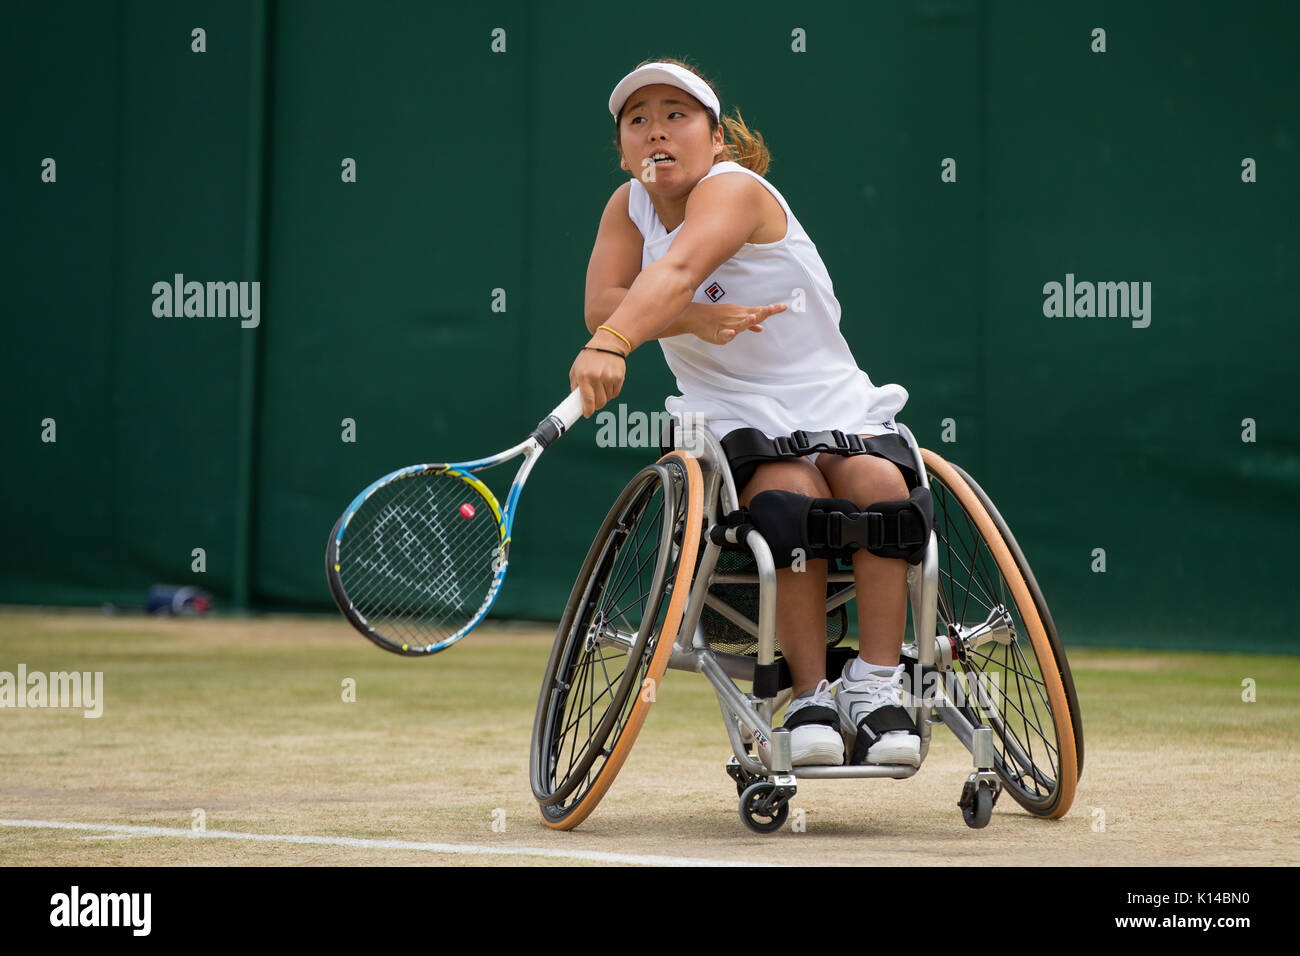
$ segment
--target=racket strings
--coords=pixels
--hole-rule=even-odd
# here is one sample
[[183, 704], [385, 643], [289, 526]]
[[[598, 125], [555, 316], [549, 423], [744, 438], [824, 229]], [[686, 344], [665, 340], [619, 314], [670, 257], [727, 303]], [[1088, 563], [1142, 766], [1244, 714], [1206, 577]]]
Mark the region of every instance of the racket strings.
[[490, 505], [477, 488], [456, 475], [424, 472], [395, 481], [372, 494], [351, 518], [340, 543], [339, 574], [351, 604], [375, 631], [387, 638], [414, 645], [435, 643], [457, 633], [474, 619], [490, 595], [496, 572], [494, 561], [502, 544], [500, 527]]
[[[451, 540], [441, 537], [445, 530], [435, 518], [432, 522], [417, 512], [416, 521], [424, 520], [430, 539], [438, 543], [438, 547], [426, 550], [422, 561], [418, 551], [406, 555], [419, 562], [406, 574], [392, 574], [382, 560], [368, 562], [374, 572], [371, 589], [360, 597], [374, 607], [377, 614], [391, 616], [394, 626], [402, 621], [399, 604], [405, 600], [412, 580], [424, 583], [416, 585], [453, 613], [464, 604], [455, 556], [462, 550], [468, 530]], [[399, 547], [410, 549], [417, 540], [408, 530], [397, 543]], [[372, 533], [377, 549], [385, 546], [380, 520]], [[383, 521], [393, 517], [391, 512]]]
[[[377, 585], [368, 596], [363, 595], [360, 601], [371, 606], [369, 612], [362, 611], [374, 627], [401, 636], [404, 643], [434, 642], [454, 633], [468, 622], [478, 603], [468, 599], [462, 582], [457, 576], [466, 570], [452, 571], [427, 558], [406, 574], [393, 575], [390, 569], [379, 569], [382, 573], [376, 576]], [[429, 584], [412, 586], [411, 580], [430, 574]], [[490, 586], [491, 575], [485, 572], [479, 576], [485, 583], [478, 590], [482, 591]]]
[[[463, 626], [478, 606], [491, 581], [491, 570], [485, 566], [490, 560], [469, 548], [470, 532], [450, 533], [438, 518], [438, 503], [430, 501], [427, 506], [431, 511], [415, 513], [415, 534], [408, 528], [396, 542], [398, 552], [413, 562], [409, 572], [394, 573], [391, 567], [379, 565], [375, 568], [379, 585], [374, 598], [378, 614], [407, 637], [417, 639], [431, 632], [439, 639]], [[376, 528], [374, 535], [376, 554], [382, 549], [386, 550], [382, 529]]]

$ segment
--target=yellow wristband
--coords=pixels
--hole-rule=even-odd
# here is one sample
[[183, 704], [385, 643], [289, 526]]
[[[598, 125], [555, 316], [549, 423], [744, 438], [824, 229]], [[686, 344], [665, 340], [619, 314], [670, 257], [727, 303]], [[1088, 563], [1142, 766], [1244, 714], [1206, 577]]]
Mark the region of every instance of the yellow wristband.
[[606, 325], [598, 325], [598, 331], [603, 330], [611, 333], [624, 342], [628, 349], [629, 353], [633, 350], [632, 342], [622, 334]]

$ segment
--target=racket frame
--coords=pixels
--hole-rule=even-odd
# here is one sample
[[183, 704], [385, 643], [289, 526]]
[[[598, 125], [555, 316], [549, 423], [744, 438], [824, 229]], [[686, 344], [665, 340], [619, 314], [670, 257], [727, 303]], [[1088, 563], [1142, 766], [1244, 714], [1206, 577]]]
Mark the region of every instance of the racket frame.
[[[448, 648], [470, 633], [486, 616], [495, 602], [507, 573], [514, 517], [523, 486], [542, 451], [561, 435], [581, 416], [581, 395], [575, 389], [525, 440], [506, 450], [488, 457], [460, 462], [406, 466], [377, 479], [359, 493], [347, 507], [331, 532], [326, 553], [327, 580], [336, 604], [349, 623], [379, 647], [404, 656], [430, 656]], [[492, 580], [483, 602], [470, 621], [448, 637], [426, 645], [399, 643], [379, 634], [348, 598], [340, 576], [340, 545], [351, 519], [370, 496], [389, 484], [428, 472], [451, 474], [473, 486], [490, 506], [497, 521], [500, 543]], [[503, 509], [493, 493], [475, 474], [520, 456], [524, 458], [512, 482]]]

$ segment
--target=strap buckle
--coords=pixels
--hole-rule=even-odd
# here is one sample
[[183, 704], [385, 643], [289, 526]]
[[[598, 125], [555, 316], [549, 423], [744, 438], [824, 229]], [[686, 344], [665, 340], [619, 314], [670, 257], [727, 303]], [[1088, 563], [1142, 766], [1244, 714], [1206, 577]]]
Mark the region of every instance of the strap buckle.
[[826, 544], [828, 548], [837, 549], [852, 547], [869, 550], [884, 547], [885, 517], [881, 512], [866, 512], [851, 514], [835, 511], [826, 513]]
[[793, 453], [800, 457], [816, 452], [841, 453], [849, 447], [845, 434], [838, 430], [811, 432], [796, 429], [790, 437], [790, 446]]
[[816, 452], [850, 456], [864, 454], [868, 447], [859, 434], [851, 433], [847, 434], [837, 429], [812, 432], [797, 430], [788, 436], [778, 436], [770, 440], [778, 458], [793, 458], [802, 457]]

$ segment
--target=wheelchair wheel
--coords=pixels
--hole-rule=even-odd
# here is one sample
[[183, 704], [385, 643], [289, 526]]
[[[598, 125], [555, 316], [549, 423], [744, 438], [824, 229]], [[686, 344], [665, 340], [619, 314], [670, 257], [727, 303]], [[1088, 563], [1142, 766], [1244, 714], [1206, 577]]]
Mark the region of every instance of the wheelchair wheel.
[[1058, 819], [1070, 809], [1083, 763], [1083, 740], [1078, 701], [1066, 657], [1043, 596], [1011, 532], [983, 490], [963, 470], [924, 448], [922, 452], [934, 502], [939, 570], [938, 614], [954, 646], [954, 669], [962, 675], [964, 687], [958, 706], [973, 726], [991, 725], [995, 738], [995, 769], [1013, 798], [1033, 815]]
[[695, 458], [673, 451], [638, 473], [620, 495], [604, 521], [588, 553], [568, 601], [546, 669], [534, 724], [530, 762], [531, 785], [545, 824], [553, 829], [571, 829], [581, 823], [599, 803], [623, 764], [648, 713], [665, 670], [689, 594], [703, 522], [702, 478]]

